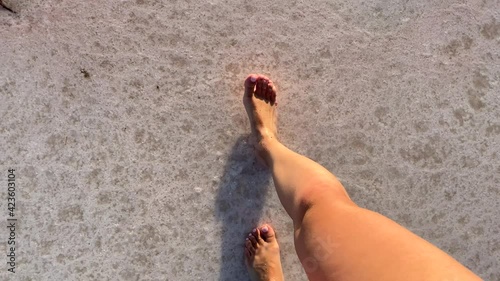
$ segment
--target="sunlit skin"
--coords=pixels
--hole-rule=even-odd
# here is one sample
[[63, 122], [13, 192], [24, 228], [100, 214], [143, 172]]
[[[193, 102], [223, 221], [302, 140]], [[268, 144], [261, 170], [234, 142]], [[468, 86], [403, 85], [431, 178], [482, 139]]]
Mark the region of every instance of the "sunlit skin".
[[[252, 132], [252, 140], [257, 156], [272, 172], [276, 191], [282, 204], [294, 223], [294, 238], [296, 251], [310, 281], [352, 281], [369, 280], [420, 281], [424, 280], [433, 281], [481, 280], [480, 278], [443, 251], [391, 220], [377, 213], [357, 206], [350, 198], [342, 185], [333, 174], [317, 163], [306, 157], [291, 151], [277, 139], [276, 119], [277, 91], [276, 87], [268, 77], [252, 73], [244, 80], [245, 90], [243, 101], [250, 120]], [[256, 227], [245, 240], [245, 260], [250, 275], [253, 281], [274, 280], [283, 280], [278, 245], [274, 231], [269, 224]]]

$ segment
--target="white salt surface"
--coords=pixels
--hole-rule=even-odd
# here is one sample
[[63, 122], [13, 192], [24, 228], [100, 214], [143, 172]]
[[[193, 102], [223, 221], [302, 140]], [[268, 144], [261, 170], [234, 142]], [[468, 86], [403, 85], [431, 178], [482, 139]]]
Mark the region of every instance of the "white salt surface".
[[[260, 222], [271, 222], [279, 233], [286, 280], [306, 280], [294, 251], [291, 223], [274, 192], [271, 175], [256, 162], [246, 141], [250, 128], [241, 102], [244, 78], [250, 73], [268, 74], [279, 87], [279, 131], [282, 142], [324, 165], [341, 179], [353, 199], [360, 205], [386, 215], [435, 244], [487, 280], [500, 280], [500, 225], [497, 220], [500, 209], [500, 3], [496, 1], [259, 1], [156, 1], [4, 0], [16, 13], [0, 9], [0, 178], [4, 184], [0, 204], [3, 221], [7, 219], [6, 182], [9, 167], [17, 170], [17, 274], [7, 273], [6, 256], [2, 254], [0, 280], [249, 280], [243, 264], [243, 242], [245, 234]], [[7, 253], [7, 228], [1, 227], [0, 253]]]

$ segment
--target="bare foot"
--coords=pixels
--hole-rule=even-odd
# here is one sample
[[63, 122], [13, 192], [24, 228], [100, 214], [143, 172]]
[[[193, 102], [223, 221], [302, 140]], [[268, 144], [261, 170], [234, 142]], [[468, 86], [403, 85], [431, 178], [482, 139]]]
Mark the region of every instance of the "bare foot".
[[274, 230], [269, 225], [265, 224], [253, 230], [246, 239], [245, 246], [245, 262], [252, 281], [283, 281], [284, 279], [281, 266], [279, 248]]
[[263, 75], [251, 74], [245, 79], [245, 92], [243, 100], [251, 125], [252, 131], [252, 142], [257, 149], [261, 149], [261, 144], [264, 139], [276, 139], [277, 134], [276, 123], [276, 88], [270, 79]]

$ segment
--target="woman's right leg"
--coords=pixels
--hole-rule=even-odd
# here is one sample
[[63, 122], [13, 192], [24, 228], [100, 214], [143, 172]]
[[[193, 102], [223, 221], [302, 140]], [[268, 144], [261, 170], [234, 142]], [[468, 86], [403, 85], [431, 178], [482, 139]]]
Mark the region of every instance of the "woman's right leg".
[[288, 149], [276, 139], [275, 108], [275, 89], [269, 79], [263, 76], [252, 75], [247, 78], [244, 101], [252, 126], [252, 130], [257, 142], [258, 154], [272, 171], [275, 187], [281, 202], [294, 223], [296, 251], [310, 280], [357, 280], [480, 280], [477, 276], [441, 250], [407, 230], [393, 221], [377, 213], [358, 207], [350, 199], [341, 183], [327, 170], [317, 163]]
[[266, 150], [268, 163], [272, 170], [275, 186], [281, 201], [294, 222], [296, 251], [310, 280], [460, 280], [479, 280], [479, 278], [455, 260], [445, 253], [391, 220], [377, 213], [356, 206], [349, 198], [340, 182], [317, 163], [288, 149], [276, 140], [265, 140], [263, 146]]

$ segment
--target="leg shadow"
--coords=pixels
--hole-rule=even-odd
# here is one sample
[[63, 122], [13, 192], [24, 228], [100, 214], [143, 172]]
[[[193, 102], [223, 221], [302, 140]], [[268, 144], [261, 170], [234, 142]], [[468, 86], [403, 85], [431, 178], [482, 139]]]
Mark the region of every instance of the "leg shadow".
[[264, 167], [258, 163], [253, 151], [253, 147], [247, 143], [247, 137], [242, 136], [237, 141], [233, 147], [231, 153], [224, 170], [224, 174], [221, 180], [218, 191], [215, 207], [215, 213], [218, 220], [222, 221], [221, 254], [220, 277], [219, 281], [250, 280], [244, 264], [244, 241], [247, 235], [258, 223], [262, 213], [271, 176], [271, 173]]

